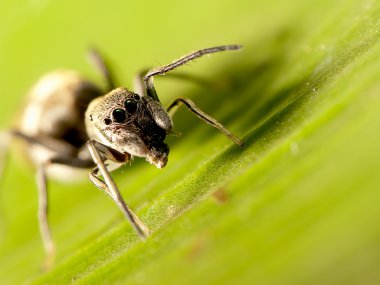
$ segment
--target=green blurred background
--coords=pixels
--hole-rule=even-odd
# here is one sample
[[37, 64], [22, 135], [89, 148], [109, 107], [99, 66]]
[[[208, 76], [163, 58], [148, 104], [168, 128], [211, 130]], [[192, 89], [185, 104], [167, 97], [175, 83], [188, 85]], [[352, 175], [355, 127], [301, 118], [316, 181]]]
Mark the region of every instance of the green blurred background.
[[140, 242], [113, 203], [86, 181], [80, 184], [67, 185], [51, 182], [51, 225], [58, 252], [56, 265], [48, 273], [40, 270], [44, 255], [36, 219], [37, 197], [33, 171], [17, 158], [17, 147], [13, 149], [0, 189], [0, 284], [179, 284], [379, 284], [380, 244], [379, 207], [380, 125], [379, 2], [370, 0], [330, 1], [258, 1], [93, 1], [3, 0], [0, 5], [0, 124], [4, 130], [17, 118], [28, 90], [39, 77], [49, 71], [62, 68], [75, 69], [101, 85], [101, 78], [85, 59], [86, 48], [97, 46], [111, 62], [120, 85], [131, 88], [134, 75], [143, 68], [165, 64], [193, 50], [223, 44], [243, 44], [243, 51], [219, 54], [197, 60], [178, 71], [179, 75], [191, 75], [196, 81], [170, 77], [156, 79], [158, 95], [165, 106], [177, 96], [189, 97], [245, 141], [246, 145], [242, 150], [184, 110], [180, 110], [174, 119], [176, 129], [183, 136], [168, 138], [171, 150], [168, 166], [161, 171], [138, 159], [115, 174], [116, 180], [125, 198], [155, 233], [145, 242]]

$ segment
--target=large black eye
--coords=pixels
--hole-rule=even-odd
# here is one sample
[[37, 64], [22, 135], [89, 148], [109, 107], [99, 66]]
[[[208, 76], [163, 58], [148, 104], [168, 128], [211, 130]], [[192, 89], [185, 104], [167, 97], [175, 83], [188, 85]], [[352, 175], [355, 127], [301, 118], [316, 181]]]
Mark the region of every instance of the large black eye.
[[133, 114], [136, 111], [137, 107], [137, 102], [135, 100], [131, 99], [127, 99], [124, 103], [124, 107], [125, 105], [126, 110], [129, 114]]
[[115, 122], [120, 123], [124, 122], [126, 118], [126, 114], [124, 110], [122, 109], [115, 109], [112, 113], [113, 118]]

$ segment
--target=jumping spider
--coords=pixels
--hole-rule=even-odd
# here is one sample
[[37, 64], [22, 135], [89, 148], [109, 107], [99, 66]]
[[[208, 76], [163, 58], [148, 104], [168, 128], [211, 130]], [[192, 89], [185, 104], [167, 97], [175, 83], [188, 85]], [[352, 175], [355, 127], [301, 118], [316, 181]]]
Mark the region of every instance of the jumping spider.
[[99, 87], [72, 71], [58, 71], [50, 73], [40, 79], [32, 89], [19, 126], [3, 133], [3, 138], [17, 138], [27, 142], [29, 155], [37, 170], [37, 182], [39, 193], [39, 225], [47, 256], [47, 262], [51, 264], [55, 251], [47, 217], [48, 212], [47, 201], [47, 177], [66, 179], [65, 172], [71, 178], [75, 169], [92, 169], [89, 174], [91, 182], [110, 197], [117, 205], [140, 236], [144, 238], [149, 235], [149, 230], [125, 202], [109, 173], [130, 161], [133, 156], [143, 157], [150, 163], [161, 169], [167, 164], [169, 148], [165, 141], [166, 135], [172, 132], [173, 124], [169, 111], [181, 104], [185, 106], [198, 117], [220, 131], [236, 144], [243, 146], [242, 142], [217, 121], [198, 108], [189, 98], [177, 98], [166, 110], [159, 101], [153, 82], [154, 76], [162, 75], [206, 54], [224, 51], [241, 49], [239, 45], [227, 45], [199, 50], [189, 54], [167, 65], [149, 70], [145, 75], [138, 78], [136, 92], [121, 87], [116, 88], [108, 66], [98, 52], [91, 50], [92, 59], [106, 80], [109, 92], [105, 94]]

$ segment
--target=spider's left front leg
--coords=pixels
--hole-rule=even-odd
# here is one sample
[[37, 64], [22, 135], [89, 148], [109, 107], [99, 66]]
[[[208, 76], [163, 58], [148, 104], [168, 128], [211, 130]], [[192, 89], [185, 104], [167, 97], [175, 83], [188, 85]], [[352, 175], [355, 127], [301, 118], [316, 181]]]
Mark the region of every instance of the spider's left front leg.
[[[159, 75], [163, 75], [193, 60], [208, 54], [232, 50], [238, 50], [242, 47], [238, 45], [226, 45], [222, 46], [219, 46], [203, 49], [193, 52], [178, 59], [169, 64], [148, 70], [144, 77], [138, 76], [135, 82], [139, 91], [142, 96], [146, 96], [152, 98], [150, 103], [153, 117], [157, 124], [168, 132], [171, 132], [172, 122], [170, 117], [167, 112], [172, 111], [172, 115], [176, 109], [175, 107], [181, 104], [185, 106], [199, 118], [217, 129], [232, 141], [240, 146], [244, 145], [242, 141], [234, 135], [218, 121], [207, 114], [194, 104], [194, 102], [186, 98], [177, 98], [168, 108], [165, 112], [162, 108], [154, 85], [153, 78]], [[165, 121], [161, 119], [165, 117]]]

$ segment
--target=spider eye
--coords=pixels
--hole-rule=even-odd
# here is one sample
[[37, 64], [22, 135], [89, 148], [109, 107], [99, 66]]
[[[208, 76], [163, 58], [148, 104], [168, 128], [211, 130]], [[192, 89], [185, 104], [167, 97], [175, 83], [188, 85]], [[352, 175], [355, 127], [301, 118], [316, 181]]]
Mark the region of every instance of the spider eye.
[[124, 103], [125, 108], [128, 113], [131, 114], [132, 114], [136, 111], [137, 107], [137, 103], [136, 101], [131, 99], [127, 99]]
[[107, 118], [106, 119], [105, 117], [104, 122], [106, 125], [110, 125], [112, 121], [111, 119]]
[[124, 122], [126, 118], [126, 114], [124, 110], [122, 109], [115, 109], [112, 113], [113, 118], [115, 122], [120, 123]]

